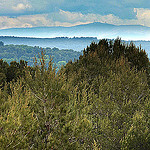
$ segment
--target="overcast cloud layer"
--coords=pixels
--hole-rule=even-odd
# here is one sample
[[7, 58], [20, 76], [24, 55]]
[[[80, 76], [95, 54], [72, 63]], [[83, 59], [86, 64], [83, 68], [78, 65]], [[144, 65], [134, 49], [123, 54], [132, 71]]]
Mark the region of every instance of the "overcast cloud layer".
[[140, 0], [142, 1], [134, 0], [78, 0], [0, 0], [0, 29], [13, 28], [29, 27], [48, 26], [70, 26], [82, 24], [91, 23], [95, 21], [98, 22], [107, 23], [117, 25], [141, 25], [150, 27], [150, 0]]

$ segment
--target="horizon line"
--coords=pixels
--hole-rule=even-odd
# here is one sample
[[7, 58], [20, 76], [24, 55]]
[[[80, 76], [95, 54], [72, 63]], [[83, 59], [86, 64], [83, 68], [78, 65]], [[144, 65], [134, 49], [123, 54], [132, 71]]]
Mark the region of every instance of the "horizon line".
[[62, 39], [60, 38], [64, 39], [62, 38], [66, 39], [64, 38], [69, 39], [74, 39], [81, 38], [79, 39], [84, 38], [91, 38], [99, 40], [104, 39], [110, 40], [114, 40], [118, 38], [122, 39], [120, 40], [123, 41], [134, 41], [132, 42], [137, 41], [141, 41], [150, 42], [150, 40], [135, 40], [131, 39], [133, 40], [129, 39], [123, 39], [120, 37], [119, 36], [115, 38], [110, 38], [112, 39], [108, 38], [99, 38], [95, 36], [96, 37], [92, 36], [74, 36], [70, 37], [66, 36], [50, 37], [39, 37], [25, 36], [15, 36], [11, 35], [13, 36], [5, 35], [0, 35], [0, 39], [2, 37], [6, 38], [4, 37], [9, 38], [7, 37], [14, 38], [21, 38], [36, 39], [60, 39], [58, 38]]

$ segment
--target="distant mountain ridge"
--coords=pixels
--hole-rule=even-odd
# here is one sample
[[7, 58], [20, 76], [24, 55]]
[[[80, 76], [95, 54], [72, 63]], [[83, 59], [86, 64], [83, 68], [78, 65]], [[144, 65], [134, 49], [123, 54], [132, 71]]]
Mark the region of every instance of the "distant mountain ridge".
[[95, 22], [93, 23], [80, 25], [69, 27], [56, 26], [54, 27], [43, 27], [23, 28], [18, 28], [4, 29], [0, 30], [0, 36], [12, 36], [31, 37], [51, 38], [56, 37], [75, 37], [73, 36], [80, 37], [96, 37], [100, 39], [104, 38], [108, 38], [113, 39], [119, 36], [120, 37], [124, 40], [150, 40], [150, 27], [143, 26], [139, 25], [114, 25], [105, 23]]

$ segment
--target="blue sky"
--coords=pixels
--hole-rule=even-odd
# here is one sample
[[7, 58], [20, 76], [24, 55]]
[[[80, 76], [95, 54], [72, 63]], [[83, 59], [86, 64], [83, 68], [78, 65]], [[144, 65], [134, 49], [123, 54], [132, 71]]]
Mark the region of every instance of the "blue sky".
[[0, 29], [13, 28], [29, 27], [50, 26], [73, 26], [75, 25], [91, 23], [95, 21], [98, 22], [107, 23], [117, 25], [141, 25], [150, 27], [150, 0], [0, 0]]

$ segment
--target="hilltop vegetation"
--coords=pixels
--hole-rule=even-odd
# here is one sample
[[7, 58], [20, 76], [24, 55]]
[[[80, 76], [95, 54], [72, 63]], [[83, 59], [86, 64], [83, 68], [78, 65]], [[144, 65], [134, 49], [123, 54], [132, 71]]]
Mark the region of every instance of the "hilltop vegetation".
[[14, 45], [12, 44], [8, 45], [4, 45], [4, 43], [2, 42], [0, 42], [0, 59], [2, 59], [8, 63], [13, 62], [11, 61], [15, 61], [17, 62], [21, 60], [27, 61], [29, 66], [33, 66], [33, 60], [34, 56], [38, 58], [36, 59], [39, 60], [39, 55], [38, 55], [41, 51], [41, 50], [45, 51], [45, 61], [48, 63], [50, 59], [49, 57], [50, 55], [53, 59], [54, 64], [55, 62], [56, 67], [60, 67], [61, 65], [65, 65], [69, 60], [73, 60], [78, 58], [81, 54], [81, 52], [77, 52], [72, 50], [68, 50], [66, 49], [60, 50], [57, 48], [43, 48], [38, 46], [34, 46], [20, 45]]
[[[56, 75], [56, 71], [52, 64], [52, 60], [50, 60], [48, 67], [47, 67], [43, 51], [39, 59], [39, 64], [35, 58], [34, 66], [27, 66], [24, 61], [20, 62], [18, 66], [18, 76], [12, 81], [2, 82], [0, 93], [0, 149], [64, 149], [69, 150], [84, 149], [120, 150], [118, 149], [127, 150], [135, 149], [138, 150], [147, 150], [150, 146], [150, 128], [149, 110], [150, 106], [149, 71], [150, 62], [144, 50], [138, 48], [132, 43], [128, 45], [123, 44], [119, 38], [114, 41], [109, 41], [105, 40], [100, 40], [98, 44], [93, 43], [83, 51], [83, 54], [75, 62], [69, 61]], [[6, 75], [8, 64], [1, 60], [1, 74]]]

